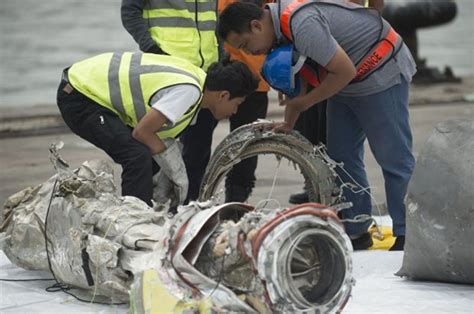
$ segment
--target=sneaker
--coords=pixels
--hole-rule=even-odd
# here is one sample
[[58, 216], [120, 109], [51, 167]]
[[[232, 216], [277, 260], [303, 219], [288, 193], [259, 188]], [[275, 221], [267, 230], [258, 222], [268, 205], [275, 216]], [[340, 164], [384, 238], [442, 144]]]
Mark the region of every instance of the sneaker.
[[288, 201], [292, 204], [297, 204], [308, 203], [309, 201], [309, 197], [307, 192], [305, 191], [302, 192], [293, 194], [291, 194]]
[[390, 247], [389, 251], [403, 251], [404, 249], [405, 240], [405, 236], [398, 236], [395, 241], [391, 248]]
[[353, 239], [351, 237], [351, 241], [353, 248], [354, 251], [361, 250], [365, 250], [372, 246], [373, 244], [373, 242], [371, 234], [368, 232], [366, 232]]

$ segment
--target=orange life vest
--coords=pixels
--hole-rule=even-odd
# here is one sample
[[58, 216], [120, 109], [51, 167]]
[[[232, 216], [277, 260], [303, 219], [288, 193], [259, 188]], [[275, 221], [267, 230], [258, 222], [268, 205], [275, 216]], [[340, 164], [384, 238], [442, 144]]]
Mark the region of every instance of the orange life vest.
[[[395, 56], [403, 45], [403, 41], [401, 37], [388, 23], [384, 22], [377, 11], [373, 9], [361, 7], [348, 7], [338, 4], [321, 0], [295, 0], [283, 10], [280, 16], [280, 27], [283, 34], [289, 41], [293, 42], [293, 38], [291, 28], [291, 20], [295, 13], [306, 6], [317, 3], [323, 3], [328, 5], [332, 5], [351, 10], [372, 10], [379, 16], [382, 26], [381, 32], [377, 41], [368, 51], [360, 61], [355, 65], [357, 72], [356, 76], [351, 83], [359, 82], [365, 79], [371, 74], [382, 67], [383, 65]], [[327, 72], [322, 66], [318, 65], [319, 69], [315, 69], [305, 65], [300, 72], [300, 75], [306, 79], [311, 85], [315, 86], [319, 85], [322, 80], [326, 76]]]

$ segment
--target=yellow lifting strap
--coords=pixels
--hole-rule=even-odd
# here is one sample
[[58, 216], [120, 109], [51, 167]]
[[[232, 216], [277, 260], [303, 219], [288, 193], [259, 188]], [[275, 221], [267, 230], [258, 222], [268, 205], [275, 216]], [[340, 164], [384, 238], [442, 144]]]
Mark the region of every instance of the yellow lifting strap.
[[394, 243], [396, 238], [394, 237], [392, 232], [392, 228], [387, 226], [379, 226], [380, 233], [382, 234], [382, 238], [374, 225], [368, 230], [372, 237], [373, 243], [373, 245], [368, 249], [371, 250], [389, 250], [392, 246]]

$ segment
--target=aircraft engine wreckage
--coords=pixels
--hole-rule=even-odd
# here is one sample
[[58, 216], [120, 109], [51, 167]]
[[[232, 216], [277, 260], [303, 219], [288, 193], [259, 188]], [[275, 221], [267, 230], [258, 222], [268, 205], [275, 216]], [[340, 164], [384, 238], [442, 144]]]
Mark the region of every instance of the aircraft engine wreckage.
[[474, 237], [474, 179], [473, 157], [474, 153], [474, 122], [470, 120], [452, 120], [439, 123], [433, 131], [420, 154], [409, 186], [407, 198], [407, 239], [402, 267], [397, 275], [419, 280], [441, 281], [468, 284], [474, 284], [474, 246], [471, 241]]
[[327, 155], [323, 145], [315, 146], [299, 133], [294, 131], [288, 134], [271, 132], [267, 130], [268, 122], [264, 120], [239, 127], [231, 133], [216, 147], [205, 173], [201, 184], [200, 199], [207, 200], [215, 195], [219, 183], [231, 169], [234, 165], [247, 158], [263, 154], [272, 154], [280, 158], [284, 157], [297, 165], [305, 180], [305, 184], [308, 188], [309, 200], [323, 204], [333, 204], [340, 200], [341, 194], [340, 190], [335, 184], [335, 174], [334, 169], [336, 165]]
[[[238, 203], [215, 205], [212, 201], [194, 203], [180, 207], [174, 218], [163, 212], [157, 212], [135, 197], [117, 197], [111, 167], [104, 162], [86, 162], [78, 169], [71, 171], [52, 145], [52, 158], [57, 174], [39, 186], [21, 191], [10, 197], [5, 204], [5, 218], [1, 235], [2, 249], [12, 262], [24, 268], [51, 271], [58, 282], [88, 291], [92, 299], [103, 295], [114, 302], [130, 302], [131, 312], [150, 312], [149, 295], [144, 288], [158, 283], [162, 290], [179, 300], [174, 310], [184, 303], [187, 310], [199, 311], [194, 302], [210, 302], [212, 309], [218, 312], [286, 312], [325, 313], [340, 311], [350, 295], [354, 281], [352, 276], [351, 245], [336, 214], [336, 208], [310, 203], [287, 209], [254, 208], [249, 205]], [[317, 164], [302, 171], [322, 195], [316, 196], [324, 200], [332, 199], [334, 185], [331, 168], [316, 156], [308, 158]], [[310, 154], [309, 144], [294, 134], [270, 136], [271, 131], [254, 131], [263, 135], [255, 147], [264, 147], [266, 135], [271, 143], [290, 141], [297, 144], [287, 156]], [[145, 282], [146, 275], [152, 269], [155, 280]], [[164, 293], [150, 298], [161, 301]], [[213, 185], [209, 180], [204, 183], [204, 187]], [[323, 173], [329, 175], [318, 178]]]

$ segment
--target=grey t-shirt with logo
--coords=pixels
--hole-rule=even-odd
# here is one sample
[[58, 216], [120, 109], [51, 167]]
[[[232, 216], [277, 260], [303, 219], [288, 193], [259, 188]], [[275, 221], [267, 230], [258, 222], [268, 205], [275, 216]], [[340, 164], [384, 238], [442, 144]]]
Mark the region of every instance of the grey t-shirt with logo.
[[[336, 44], [340, 45], [354, 63], [358, 62], [371, 48], [378, 39], [381, 28], [380, 17], [370, 12], [366, 9], [352, 10], [321, 2], [306, 6], [295, 13], [291, 20], [291, 26], [294, 46], [297, 51], [323, 66], [327, 65], [336, 52]], [[401, 82], [401, 76], [409, 82], [416, 71], [415, 63], [407, 47], [404, 43], [400, 50], [393, 58], [363, 81], [347, 85], [338, 94], [342, 96], [358, 97], [378, 93]], [[285, 41], [280, 28], [280, 14], [292, 0], [284, 0], [279, 3], [268, 4], [274, 24], [276, 34], [279, 41]], [[347, 7], [361, 7], [342, 0], [332, 0], [333, 3]]]

